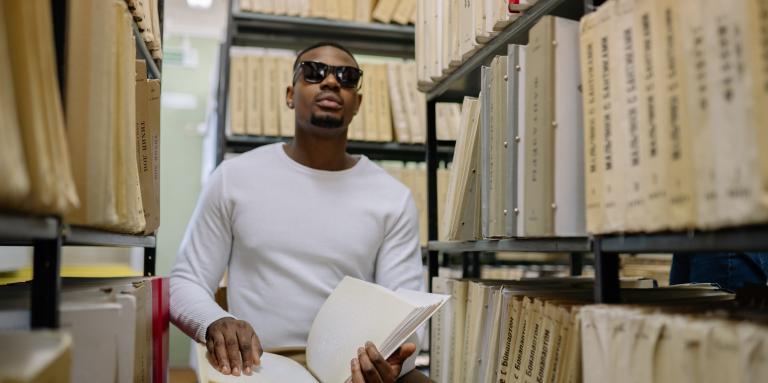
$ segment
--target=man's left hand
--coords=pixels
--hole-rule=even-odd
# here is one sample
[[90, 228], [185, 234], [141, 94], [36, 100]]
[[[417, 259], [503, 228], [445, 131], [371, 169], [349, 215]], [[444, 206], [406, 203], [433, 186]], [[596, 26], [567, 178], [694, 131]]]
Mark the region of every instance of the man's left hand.
[[406, 359], [412, 355], [415, 351], [416, 347], [415, 343], [405, 343], [388, 358], [385, 360], [373, 343], [367, 342], [365, 346], [358, 349], [358, 357], [351, 360], [351, 383], [395, 383], [402, 370], [402, 365]]

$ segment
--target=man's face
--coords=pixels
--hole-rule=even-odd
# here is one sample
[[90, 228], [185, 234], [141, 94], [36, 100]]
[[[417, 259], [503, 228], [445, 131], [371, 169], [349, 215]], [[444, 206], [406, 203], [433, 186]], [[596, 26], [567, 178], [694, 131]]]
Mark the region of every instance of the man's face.
[[[313, 133], [325, 136], [333, 136], [346, 135], [347, 127], [358, 110], [362, 97], [356, 89], [342, 87], [332, 73], [327, 75], [320, 83], [313, 84], [305, 81], [300, 72], [293, 86], [288, 87], [286, 97], [287, 104], [294, 106], [296, 113], [297, 129], [309, 130]], [[347, 53], [332, 46], [322, 46], [309, 51], [302, 55], [299, 61], [312, 61], [319, 62], [333, 66], [350, 66], [357, 67], [355, 61]]]

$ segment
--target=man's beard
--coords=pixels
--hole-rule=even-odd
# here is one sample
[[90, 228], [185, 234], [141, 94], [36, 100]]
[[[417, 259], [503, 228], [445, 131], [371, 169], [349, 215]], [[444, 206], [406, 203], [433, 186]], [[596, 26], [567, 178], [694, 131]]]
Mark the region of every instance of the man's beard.
[[336, 118], [328, 116], [321, 117], [313, 114], [310, 119], [311, 124], [318, 127], [332, 129], [341, 127], [343, 124], [343, 118]]

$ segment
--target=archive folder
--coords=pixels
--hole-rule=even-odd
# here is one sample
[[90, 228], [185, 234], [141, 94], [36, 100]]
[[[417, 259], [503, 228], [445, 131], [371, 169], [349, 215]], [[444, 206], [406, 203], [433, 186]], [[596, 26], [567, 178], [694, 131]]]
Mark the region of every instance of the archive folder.
[[[0, 113], [3, 117], [0, 121], [0, 142], [2, 146], [0, 150], [0, 179], [5, 180], [0, 185], [0, 206], [11, 207], [18, 204], [26, 197], [30, 190], [30, 183], [21, 136], [21, 128], [19, 124], [13, 78], [10, 59], [11, 53], [8, 46], [7, 38], [8, 32], [3, 24], [0, 28], [0, 83], [5, 84], [0, 90]], [[0, 20], [5, 20], [4, 8], [0, 5]]]
[[26, 198], [13, 208], [42, 214], [62, 214], [79, 205], [78, 195], [74, 184], [66, 138], [64, 116], [57, 72], [51, 20], [51, 4], [43, 1], [3, 1], [3, 26], [0, 30], [7, 40], [10, 64], [18, 121], [20, 127], [30, 184], [30, 191]]
[[523, 148], [526, 157], [525, 169], [521, 178], [524, 190], [523, 219], [522, 235], [535, 237], [550, 236], [576, 236], [584, 234], [584, 199], [581, 194], [583, 186], [582, 146], [579, 139], [582, 135], [581, 110], [577, 102], [579, 94], [578, 67], [573, 64], [578, 61], [578, 22], [550, 16], [545, 16], [531, 29], [527, 55], [525, 138]]
[[465, 97], [462, 107], [461, 130], [456, 144], [446, 200], [447, 211], [444, 217], [446, 232], [446, 240], [472, 240], [481, 237], [480, 218], [480, 208], [479, 151], [479, 140], [480, 106], [482, 102], [475, 98]]
[[504, 129], [504, 148], [502, 161], [506, 166], [503, 172], [504, 198], [504, 234], [508, 237], [515, 237], [518, 232], [519, 210], [519, 190], [518, 186], [520, 163], [520, 134], [524, 121], [525, 70], [524, 72], [526, 46], [522, 45], [508, 45], [507, 62], [506, 103], [506, 125], [501, 127]]

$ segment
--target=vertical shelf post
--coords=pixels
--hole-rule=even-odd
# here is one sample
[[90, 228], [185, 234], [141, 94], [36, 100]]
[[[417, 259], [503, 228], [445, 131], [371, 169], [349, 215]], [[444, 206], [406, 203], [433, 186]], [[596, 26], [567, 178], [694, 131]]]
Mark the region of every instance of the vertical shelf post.
[[[427, 132], [426, 158], [427, 174], [428, 224], [428, 241], [437, 240], [438, 235], [437, 188], [437, 175], [438, 159], [436, 129], [436, 103], [433, 101], [427, 101], [427, 124], [426, 128]], [[432, 277], [437, 276], [438, 270], [438, 251], [429, 251], [428, 257], [429, 287], [429, 291], [432, 291]]]
[[619, 267], [619, 253], [603, 253], [601, 246], [601, 240], [595, 237], [593, 245], [593, 250], [595, 258], [595, 271], [594, 294], [594, 299], [596, 303], [620, 303]]
[[36, 240], [34, 244], [33, 267], [33, 277], [31, 289], [31, 328], [59, 328], [59, 304], [61, 287], [60, 264], [61, 256], [62, 238], [60, 233], [55, 239]]
[[144, 247], [144, 276], [147, 277], [156, 276], [155, 270], [156, 256], [156, 247]]
[[583, 271], [583, 260], [584, 256], [580, 253], [570, 253], [570, 276], [581, 276]]

